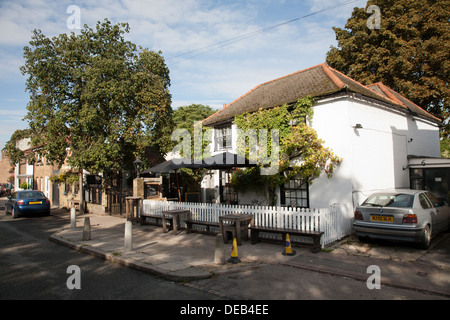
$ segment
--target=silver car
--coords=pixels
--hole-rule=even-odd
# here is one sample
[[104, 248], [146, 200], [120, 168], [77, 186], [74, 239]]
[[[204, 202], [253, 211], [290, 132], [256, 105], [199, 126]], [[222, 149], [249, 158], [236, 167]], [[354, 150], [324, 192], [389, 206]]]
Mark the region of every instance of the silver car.
[[445, 202], [438, 200], [431, 192], [418, 190], [400, 189], [401, 190], [384, 191], [371, 194], [361, 205], [356, 208], [354, 215], [355, 219], [353, 225], [357, 236], [362, 240], [367, 237], [370, 238], [405, 241], [419, 243], [422, 248], [428, 248], [432, 237], [449, 228], [450, 214], [450, 209]]

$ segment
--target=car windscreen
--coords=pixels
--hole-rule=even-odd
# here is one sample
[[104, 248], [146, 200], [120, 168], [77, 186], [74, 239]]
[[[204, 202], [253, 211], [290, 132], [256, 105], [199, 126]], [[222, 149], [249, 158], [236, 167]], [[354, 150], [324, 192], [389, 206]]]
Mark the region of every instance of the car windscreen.
[[368, 206], [389, 207], [412, 208], [413, 205], [414, 195], [397, 193], [375, 193], [368, 197], [360, 206]]
[[27, 192], [21, 192], [19, 196], [19, 198], [23, 199], [32, 198], [41, 198], [45, 197], [43, 193], [39, 191], [31, 191]]

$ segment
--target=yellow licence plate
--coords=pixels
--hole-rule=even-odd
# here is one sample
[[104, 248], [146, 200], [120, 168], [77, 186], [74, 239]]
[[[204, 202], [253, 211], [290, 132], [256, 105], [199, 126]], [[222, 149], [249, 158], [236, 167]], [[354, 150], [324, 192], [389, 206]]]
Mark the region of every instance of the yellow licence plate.
[[29, 204], [41, 204], [41, 201], [32, 201], [34, 202], [29, 202]]
[[393, 217], [391, 216], [371, 216], [371, 221], [382, 222], [393, 222]]

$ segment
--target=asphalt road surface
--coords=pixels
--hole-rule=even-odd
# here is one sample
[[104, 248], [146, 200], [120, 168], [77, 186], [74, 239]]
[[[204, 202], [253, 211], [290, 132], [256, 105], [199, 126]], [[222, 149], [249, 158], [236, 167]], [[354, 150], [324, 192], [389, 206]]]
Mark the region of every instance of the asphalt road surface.
[[[55, 210], [50, 216], [14, 218], [4, 212], [2, 200], [0, 200], [0, 300], [44, 299], [59, 300], [181, 300], [200, 301], [224, 299], [245, 300], [249, 299], [264, 300], [278, 299], [283, 301], [304, 299], [309, 300], [339, 300], [343, 299], [386, 300], [396, 299], [407, 300], [440, 300], [445, 298], [404, 289], [384, 287], [383, 290], [368, 290], [366, 283], [342, 277], [337, 277], [312, 271], [300, 270], [278, 265], [265, 265], [257, 269], [235, 274], [224, 275], [205, 280], [189, 283], [175, 283], [91, 256], [48, 241], [49, 236], [70, 223], [67, 211]], [[76, 274], [68, 271], [69, 266], [78, 266], [80, 288], [69, 289], [67, 283], [70, 278]], [[179, 313], [179, 305], [175, 309], [171, 312]]]
[[[99, 299], [115, 300], [120, 299], [130, 300], [143, 299], [147, 300], [168, 299], [218, 299], [218, 297], [201, 291], [168, 281], [131, 269], [120, 266], [89, 255], [83, 254], [52, 242], [48, 241], [48, 237], [69, 222], [67, 216], [52, 215], [45, 217], [30, 217], [13, 219], [2, 210], [3, 206], [0, 202], [0, 299], [16, 300], [31, 299], [71, 300], [76, 299], [84, 300]], [[68, 289], [67, 282], [70, 276], [75, 276], [75, 272], [66, 270], [72, 265], [78, 266], [80, 270], [80, 289]], [[77, 279], [72, 277], [68, 283], [75, 284]]]

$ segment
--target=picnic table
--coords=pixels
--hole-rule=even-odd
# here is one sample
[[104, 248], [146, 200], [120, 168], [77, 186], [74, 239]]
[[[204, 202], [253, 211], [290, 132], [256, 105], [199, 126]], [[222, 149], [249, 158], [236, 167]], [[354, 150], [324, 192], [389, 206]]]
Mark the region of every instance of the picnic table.
[[253, 225], [253, 215], [247, 214], [234, 213], [226, 215], [219, 216], [219, 221], [220, 231], [222, 234], [224, 239], [224, 243], [228, 243], [228, 232], [230, 232], [233, 238], [236, 238], [237, 245], [241, 245], [241, 233], [244, 233], [245, 240], [248, 240], [248, 231], [249, 225]]
[[184, 209], [175, 209], [171, 210], [168, 210], [162, 211], [162, 222], [163, 232], [168, 232], [166, 224], [167, 220], [172, 220], [172, 225], [174, 235], [175, 234], [177, 234], [180, 227], [180, 218], [182, 215], [186, 215], [185, 219], [188, 219], [190, 215], [190, 210]]

